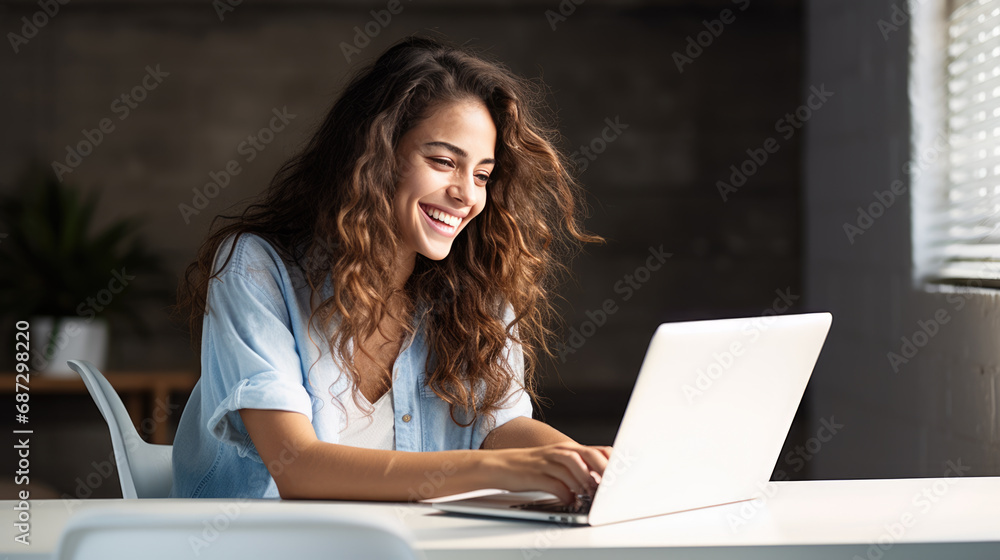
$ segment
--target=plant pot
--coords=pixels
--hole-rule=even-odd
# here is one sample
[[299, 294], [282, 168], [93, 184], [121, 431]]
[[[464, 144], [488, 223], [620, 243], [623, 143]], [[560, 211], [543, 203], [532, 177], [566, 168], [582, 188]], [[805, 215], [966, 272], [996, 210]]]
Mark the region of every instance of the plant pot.
[[[108, 346], [108, 324], [103, 318], [59, 317], [44, 316], [30, 318], [30, 370], [46, 375], [71, 377], [79, 375], [68, 366], [67, 361], [72, 359], [89, 361], [100, 370], [104, 370]], [[52, 333], [55, 322], [56, 332]]]

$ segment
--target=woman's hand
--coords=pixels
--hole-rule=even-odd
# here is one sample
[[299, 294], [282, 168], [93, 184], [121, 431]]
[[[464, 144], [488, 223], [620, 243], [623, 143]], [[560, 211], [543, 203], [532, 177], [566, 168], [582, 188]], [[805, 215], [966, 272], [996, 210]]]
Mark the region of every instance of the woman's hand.
[[492, 486], [511, 491], [546, 491], [556, 496], [565, 504], [574, 504], [577, 494], [592, 495], [603, 474], [611, 454], [612, 446], [589, 446], [567, 442], [563, 442], [536, 447], [491, 450], [484, 461], [484, 466], [488, 471]]

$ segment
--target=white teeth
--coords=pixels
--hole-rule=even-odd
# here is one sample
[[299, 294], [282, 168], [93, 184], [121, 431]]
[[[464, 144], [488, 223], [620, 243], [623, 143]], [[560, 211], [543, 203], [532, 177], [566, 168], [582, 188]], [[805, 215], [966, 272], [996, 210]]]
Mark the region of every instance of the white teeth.
[[456, 217], [445, 213], [433, 208], [428, 207], [428, 215], [453, 227], [455, 227], [461, 222], [461, 218]]

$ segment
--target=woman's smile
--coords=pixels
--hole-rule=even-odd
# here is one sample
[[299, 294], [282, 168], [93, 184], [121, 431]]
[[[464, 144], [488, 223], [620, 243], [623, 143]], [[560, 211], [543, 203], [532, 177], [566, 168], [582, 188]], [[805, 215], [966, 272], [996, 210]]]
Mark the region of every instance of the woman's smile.
[[454, 236], [458, 229], [459, 224], [462, 222], [462, 218], [425, 204], [419, 204], [422, 213], [432, 228], [436, 231], [448, 237]]

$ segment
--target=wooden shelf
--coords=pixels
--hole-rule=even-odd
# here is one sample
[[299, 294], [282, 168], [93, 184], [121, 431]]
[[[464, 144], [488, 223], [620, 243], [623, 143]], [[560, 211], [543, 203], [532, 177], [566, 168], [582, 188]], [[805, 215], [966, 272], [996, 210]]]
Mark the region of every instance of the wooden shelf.
[[[120, 396], [140, 436], [147, 438], [146, 434], [151, 432], [151, 443], [168, 444], [167, 424], [174, 411], [170, 400], [173, 393], [189, 394], [199, 379], [199, 374], [191, 371], [112, 371], [102, 373]], [[41, 394], [89, 394], [83, 381], [78, 375], [69, 376], [47, 375], [32, 371], [28, 385], [30, 393]], [[0, 394], [14, 394], [16, 374], [12, 372], [0, 373]]]

